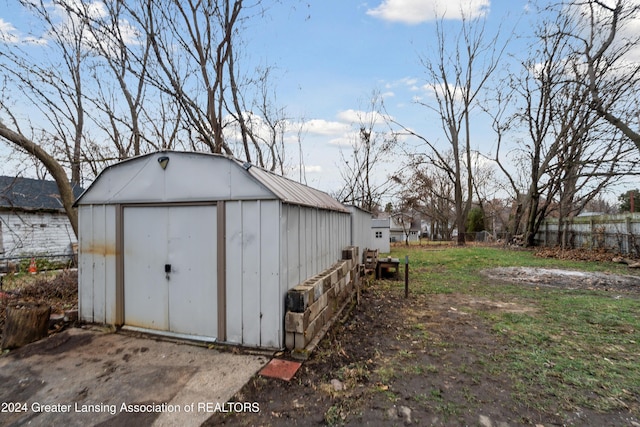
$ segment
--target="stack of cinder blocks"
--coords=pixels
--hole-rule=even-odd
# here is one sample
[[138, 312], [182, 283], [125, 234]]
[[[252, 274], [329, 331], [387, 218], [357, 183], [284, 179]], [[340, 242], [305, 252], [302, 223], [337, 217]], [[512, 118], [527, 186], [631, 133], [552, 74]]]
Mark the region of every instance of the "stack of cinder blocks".
[[286, 299], [285, 331], [286, 335], [285, 344], [287, 349], [300, 352], [305, 350], [314, 338], [320, 338], [326, 331], [326, 327], [351, 298], [359, 282], [358, 247], [349, 247], [342, 252], [342, 259], [330, 268], [298, 285], [288, 291]]

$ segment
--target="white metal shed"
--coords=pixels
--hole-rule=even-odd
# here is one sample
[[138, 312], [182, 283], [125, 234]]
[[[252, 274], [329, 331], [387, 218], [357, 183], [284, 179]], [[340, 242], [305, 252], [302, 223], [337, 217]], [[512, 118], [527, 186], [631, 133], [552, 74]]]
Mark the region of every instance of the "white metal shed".
[[226, 156], [201, 153], [165, 151], [136, 157], [106, 168], [76, 202], [79, 219], [79, 310], [82, 321], [108, 324], [173, 336], [209, 340], [265, 348], [282, 348], [284, 339], [283, 326], [286, 292], [306, 279], [327, 269], [341, 257], [341, 250], [350, 245], [350, 213], [345, 207], [325, 193]]
[[390, 218], [385, 218], [381, 219], [371, 219], [371, 224], [372, 244], [371, 249], [378, 249], [380, 253], [390, 253]]
[[362, 255], [366, 249], [372, 248], [372, 235], [371, 231], [372, 225], [372, 217], [371, 213], [361, 208], [354, 205], [348, 205], [347, 207], [351, 213], [351, 245], [359, 247], [360, 258], [359, 263], [362, 263]]

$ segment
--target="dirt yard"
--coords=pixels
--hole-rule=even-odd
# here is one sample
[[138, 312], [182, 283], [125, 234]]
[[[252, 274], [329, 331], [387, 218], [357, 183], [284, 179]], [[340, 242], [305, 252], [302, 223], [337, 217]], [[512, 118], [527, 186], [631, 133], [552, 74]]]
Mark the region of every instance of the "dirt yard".
[[[257, 413], [214, 415], [204, 424], [208, 426], [221, 425], [238, 426], [344, 425], [499, 426], [535, 425], [540, 426], [640, 426], [636, 412], [624, 411], [603, 414], [580, 408], [570, 411], [563, 410], [561, 402], [551, 406], [545, 401], [526, 405], [514, 399], [511, 381], [504, 373], [496, 370], [490, 362], [506, 350], [507, 343], [491, 331], [483, 319], [468, 313], [481, 306], [484, 311], [522, 312], [531, 309], [512, 302], [473, 298], [458, 294], [412, 295], [406, 300], [400, 286], [382, 286], [372, 285], [364, 292], [362, 302], [337, 324], [291, 382], [255, 376], [233, 399], [237, 401], [259, 402], [261, 411]], [[527, 286], [565, 286], [607, 289], [629, 298], [640, 298], [640, 287], [637, 280], [635, 286], [611, 276], [606, 280], [600, 275], [573, 276], [545, 270], [498, 269], [486, 272], [488, 279], [497, 284], [528, 276]]]
[[[549, 404], [548, 396], [526, 404], [517, 400], [513, 382], [495, 363], [508, 349], [508, 343], [504, 337], [493, 332], [489, 323], [475, 313], [480, 310], [486, 313], [525, 313], [536, 308], [513, 301], [451, 293], [413, 294], [405, 300], [402, 283], [374, 282], [364, 289], [360, 304], [349, 307], [290, 382], [255, 376], [232, 398], [232, 402], [249, 402], [259, 404], [260, 412], [215, 413], [202, 425], [255, 426], [363, 425], [478, 426], [625, 426], [640, 427], [640, 398], [631, 399], [634, 403], [625, 410], [604, 413], [582, 408], [567, 409], [567, 405], [560, 401]], [[614, 298], [640, 298], [640, 285], [637, 280], [595, 273], [579, 273], [548, 269], [499, 268], [483, 271], [487, 282], [497, 287], [512, 283], [542, 288], [555, 287], [609, 291]]]

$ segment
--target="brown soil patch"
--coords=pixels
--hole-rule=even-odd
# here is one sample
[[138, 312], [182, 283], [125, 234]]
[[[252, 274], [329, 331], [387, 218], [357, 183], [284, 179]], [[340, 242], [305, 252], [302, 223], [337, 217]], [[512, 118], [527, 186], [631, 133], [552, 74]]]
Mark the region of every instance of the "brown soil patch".
[[572, 412], [563, 412], [561, 402], [549, 404], [548, 396], [528, 406], [516, 399], [511, 380], [495, 362], [507, 349], [507, 342], [491, 331], [489, 325], [474, 313], [479, 309], [483, 311], [529, 311], [529, 307], [510, 302], [496, 301], [453, 294], [433, 295], [412, 295], [406, 300], [400, 285], [392, 289], [373, 286], [363, 293], [361, 304], [333, 328], [291, 382], [255, 376], [232, 400], [259, 403], [259, 413], [214, 414], [204, 425], [254, 426], [365, 425], [413, 425], [436, 426], [481, 425], [600, 425], [625, 426], [635, 419], [627, 413], [613, 413], [601, 414], [582, 409]]

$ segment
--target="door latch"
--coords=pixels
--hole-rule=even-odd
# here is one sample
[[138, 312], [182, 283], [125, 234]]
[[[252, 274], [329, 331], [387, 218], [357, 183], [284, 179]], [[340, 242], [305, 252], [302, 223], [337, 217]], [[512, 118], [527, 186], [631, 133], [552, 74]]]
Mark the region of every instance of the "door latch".
[[171, 264], [165, 264], [164, 268], [167, 281], [168, 279], [169, 281], [171, 270], [172, 272], [171, 265]]

